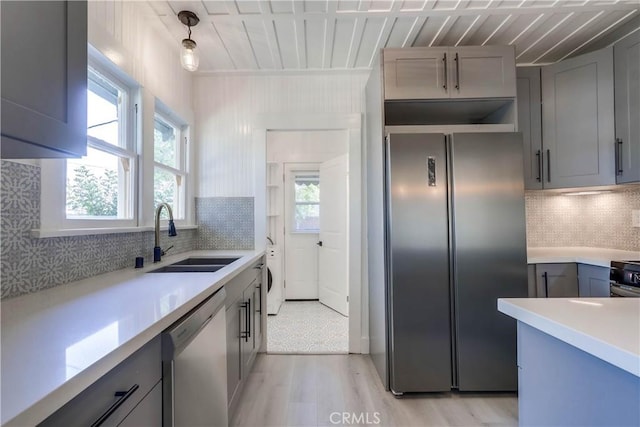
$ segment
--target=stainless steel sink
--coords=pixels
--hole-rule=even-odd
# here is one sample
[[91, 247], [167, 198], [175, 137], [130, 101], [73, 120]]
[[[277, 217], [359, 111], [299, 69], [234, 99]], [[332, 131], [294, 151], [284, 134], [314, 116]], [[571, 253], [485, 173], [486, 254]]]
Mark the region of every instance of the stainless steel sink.
[[199, 272], [214, 272], [219, 270], [225, 266], [223, 265], [169, 265], [155, 270], [149, 271], [149, 273], [176, 273]]
[[227, 265], [237, 261], [240, 257], [220, 257], [216, 258], [212, 257], [204, 258], [206, 257], [195, 257], [189, 258], [177, 262], [170, 265]]
[[199, 272], [214, 272], [238, 260], [240, 257], [218, 257], [216, 258], [195, 257], [191, 258], [187, 258], [181, 261], [150, 271], [148, 273], [176, 273]]

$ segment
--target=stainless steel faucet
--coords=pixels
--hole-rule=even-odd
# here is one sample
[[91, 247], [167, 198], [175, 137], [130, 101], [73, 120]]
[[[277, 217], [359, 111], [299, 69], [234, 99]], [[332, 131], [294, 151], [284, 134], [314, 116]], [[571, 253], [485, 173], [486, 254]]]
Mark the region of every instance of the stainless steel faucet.
[[155, 214], [155, 242], [153, 258], [154, 263], [161, 261], [161, 256], [167, 253], [161, 249], [160, 244], [160, 217], [161, 211], [163, 207], [167, 209], [169, 217], [168, 226], [169, 226], [168, 233], [169, 236], [172, 237], [177, 235], [173, 219], [173, 215], [171, 207], [166, 203], [160, 203], [156, 209]]

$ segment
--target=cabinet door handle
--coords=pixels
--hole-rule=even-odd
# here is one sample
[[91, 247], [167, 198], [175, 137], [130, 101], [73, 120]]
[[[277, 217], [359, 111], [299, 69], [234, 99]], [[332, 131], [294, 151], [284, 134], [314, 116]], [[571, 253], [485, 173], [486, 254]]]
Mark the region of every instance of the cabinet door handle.
[[248, 341], [248, 338], [251, 337], [251, 319], [252, 315], [251, 306], [251, 299], [248, 300], [247, 319], [247, 337], [246, 341]]
[[455, 87], [459, 92], [460, 90], [460, 83], [459, 64], [459, 56], [457, 52], [456, 52], [455, 56], [456, 70], [456, 83]]
[[241, 308], [245, 310], [244, 311], [245, 328], [243, 331], [241, 327], [240, 337], [241, 339], [243, 338], [247, 343], [249, 338], [248, 333], [248, 324], [249, 326], [248, 317], [248, 302], [244, 302], [240, 304]]
[[536, 180], [541, 183], [542, 179], [541, 175], [542, 171], [542, 157], [541, 150], [537, 150], [536, 154], [537, 160], [537, 176]]
[[544, 281], [545, 293], [545, 297], [547, 298], [549, 297], [548, 290], [548, 274], [549, 273], [545, 272], [543, 274]]
[[547, 182], [551, 183], [551, 168], [550, 153], [550, 149], [547, 149]]
[[616, 175], [619, 176], [623, 175], [622, 148], [623, 140], [619, 138], [616, 138], [615, 151]]
[[119, 399], [110, 406], [95, 422], [91, 424], [91, 427], [97, 427], [101, 425], [132, 395], [138, 390], [139, 386], [138, 384], [134, 384], [127, 392], [121, 391], [115, 392], [114, 397], [119, 397]]
[[261, 313], [262, 301], [262, 296], [261, 292], [262, 282], [261, 282], [257, 285], [256, 286], [257, 291], [258, 289], [259, 306], [257, 310], [256, 311], [257, 313]]
[[253, 268], [256, 269], [262, 270], [264, 266], [264, 263], [261, 263], [257, 265]]
[[447, 90], [448, 80], [448, 72], [447, 55], [445, 52], [443, 56], [444, 70], [444, 82], [443, 87], [446, 93]]

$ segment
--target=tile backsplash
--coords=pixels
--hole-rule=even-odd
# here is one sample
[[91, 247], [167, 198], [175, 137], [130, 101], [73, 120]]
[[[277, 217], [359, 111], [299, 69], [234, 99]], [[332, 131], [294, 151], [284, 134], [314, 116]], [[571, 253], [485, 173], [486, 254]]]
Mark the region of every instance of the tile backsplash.
[[[153, 261], [154, 232], [123, 233], [34, 239], [29, 232], [40, 227], [40, 214], [41, 174], [38, 166], [2, 160], [0, 164], [0, 218], [1, 222], [0, 237], [0, 298], [7, 298], [33, 292], [119, 269], [133, 267], [136, 256], [144, 256], [146, 264]], [[196, 221], [199, 230], [178, 230], [178, 236], [169, 239], [164, 232], [161, 237], [163, 247], [173, 245], [171, 255], [196, 249], [254, 249], [254, 197], [211, 197], [196, 199]]]
[[[143, 255], [146, 263], [151, 263], [154, 243], [154, 232], [125, 233], [33, 239], [30, 235], [30, 230], [39, 228], [40, 220], [40, 167], [7, 161], [1, 161], [0, 210], [1, 223], [0, 236], [0, 261], [1, 275], [0, 279], [1, 297], [5, 298], [33, 292], [100, 274], [133, 266], [135, 257]], [[168, 236], [162, 235], [162, 246], [174, 245], [170, 253], [179, 253], [195, 249], [197, 230], [179, 230], [178, 235], [167, 242]]]
[[238, 250], [254, 248], [254, 197], [206, 197], [204, 198], [196, 198], [196, 221], [198, 229], [197, 249], [233, 249]]
[[543, 191], [526, 191], [527, 245], [533, 247], [584, 246], [627, 250], [640, 250], [640, 228], [632, 228], [632, 210], [640, 210], [640, 186], [633, 186], [622, 191], [593, 195], [569, 196]]

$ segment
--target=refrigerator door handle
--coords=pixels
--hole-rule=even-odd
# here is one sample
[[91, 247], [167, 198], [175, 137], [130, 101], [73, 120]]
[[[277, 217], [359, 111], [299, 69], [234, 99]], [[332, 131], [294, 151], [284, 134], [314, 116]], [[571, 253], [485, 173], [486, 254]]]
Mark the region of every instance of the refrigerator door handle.
[[429, 156], [427, 159], [428, 179], [428, 184], [430, 187], [434, 187], [437, 185], [436, 180], [436, 159], [433, 157]]
[[447, 182], [448, 189], [447, 193], [448, 215], [448, 234], [449, 256], [449, 274], [450, 302], [451, 348], [451, 357], [452, 361], [451, 370], [451, 383], [452, 387], [457, 388], [459, 383], [458, 378], [457, 333], [457, 317], [456, 296], [456, 256], [455, 241], [454, 202], [454, 191], [452, 155], [453, 149], [453, 137], [450, 135], [445, 135]]

